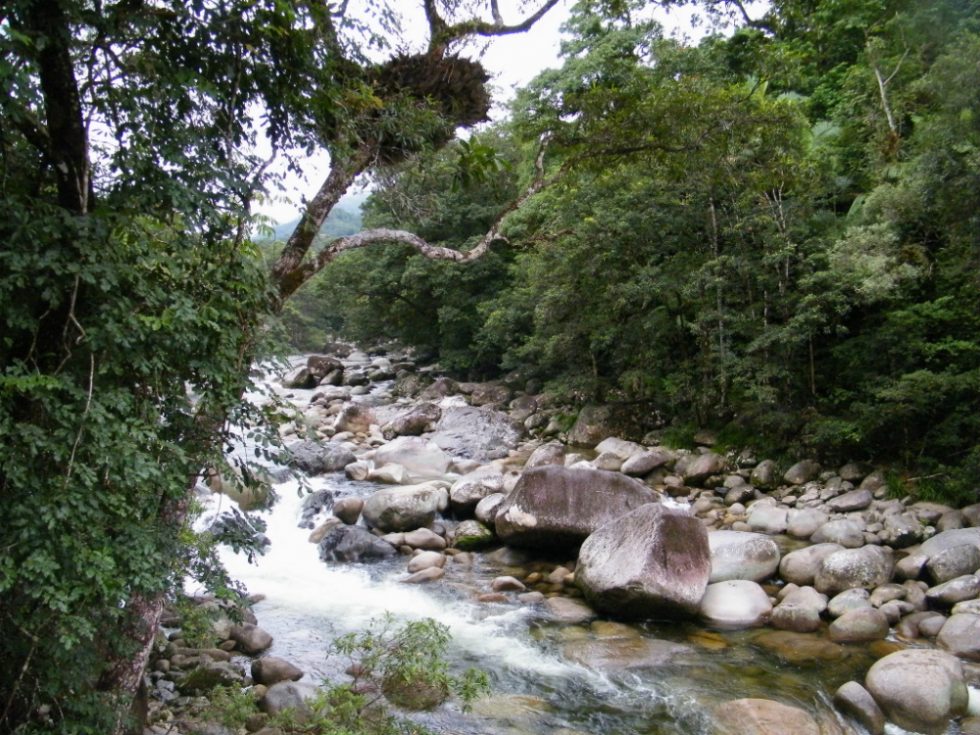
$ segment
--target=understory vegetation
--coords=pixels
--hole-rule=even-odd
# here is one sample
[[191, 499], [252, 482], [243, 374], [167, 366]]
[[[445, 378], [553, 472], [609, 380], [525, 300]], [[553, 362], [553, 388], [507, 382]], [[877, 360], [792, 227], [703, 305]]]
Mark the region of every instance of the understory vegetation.
[[783, 0], [730, 36], [708, 36], [693, 46], [666, 37], [655, 23], [641, 21], [644, 3], [580, 4], [570, 19], [562, 68], [544, 72], [518, 96], [507, 122], [415, 161], [383, 180], [365, 208], [366, 225], [410, 228], [435, 241], [466, 249], [526, 180], [540, 141], [546, 140], [548, 186], [506, 221], [504, 242], [462, 272], [398, 246], [346, 254], [308, 287], [310, 312], [324, 331], [362, 340], [395, 337], [462, 376], [490, 379], [514, 370], [546, 381], [549, 389], [574, 400], [641, 402], [679, 427], [714, 426], [735, 439], [826, 457], [890, 460], [949, 496], [975, 490], [980, 464], [980, 129], [980, 15], [972, 3], [865, 0], [847, 3]]

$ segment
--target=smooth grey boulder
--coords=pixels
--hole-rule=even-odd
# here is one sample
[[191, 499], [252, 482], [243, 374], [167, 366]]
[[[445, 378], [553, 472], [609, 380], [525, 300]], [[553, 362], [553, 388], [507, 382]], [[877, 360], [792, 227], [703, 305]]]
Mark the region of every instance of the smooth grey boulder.
[[563, 465], [566, 452], [565, 446], [559, 442], [548, 442], [536, 448], [529, 457], [525, 465], [525, 469], [531, 469], [546, 465]]
[[726, 458], [713, 452], [707, 452], [691, 458], [683, 464], [681, 475], [685, 483], [692, 484], [698, 484], [711, 476], [723, 473], [726, 469], [728, 464]]
[[664, 447], [656, 447], [637, 453], [626, 459], [620, 469], [622, 473], [632, 476], [640, 476], [645, 475], [654, 470], [667, 465], [675, 460], [676, 456], [674, 452]]
[[773, 610], [770, 620], [772, 626], [779, 629], [800, 632], [812, 632], [818, 630], [821, 624], [821, 614], [827, 607], [828, 601], [825, 595], [818, 593], [813, 587], [803, 586], [787, 594]]
[[493, 493], [480, 500], [477, 504], [474, 511], [476, 519], [480, 522], [489, 526], [493, 526], [498, 510], [507, 496], [503, 493]]
[[453, 547], [465, 550], [473, 550], [487, 547], [496, 541], [493, 531], [482, 523], [475, 520], [467, 520], [460, 523], [454, 532], [453, 541]]
[[391, 440], [398, 436], [418, 436], [428, 431], [432, 431], [442, 415], [442, 409], [434, 403], [422, 402], [416, 404], [409, 410], [396, 416], [381, 427], [382, 436], [386, 439]]
[[372, 424], [376, 424], [377, 420], [372, 409], [370, 407], [355, 403], [350, 403], [345, 406], [337, 416], [334, 424], [334, 428], [336, 432], [368, 433]]
[[495, 518], [495, 531], [505, 544], [562, 551], [576, 547], [591, 533], [607, 523], [641, 506], [658, 500], [657, 494], [641, 482], [618, 473], [586, 469], [575, 469], [548, 465], [524, 471], [514, 489], [500, 505]]
[[865, 545], [864, 528], [863, 524], [849, 519], [835, 519], [827, 522], [817, 529], [810, 539], [813, 543], [835, 543], [847, 548], [858, 548]]
[[270, 686], [282, 681], [297, 681], [303, 677], [304, 672], [299, 668], [287, 660], [277, 657], [269, 656], [253, 660], [251, 666], [251, 676], [256, 683]]
[[337, 519], [346, 524], [351, 525], [355, 524], [360, 516], [364, 503], [363, 498], [353, 497], [345, 497], [335, 501], [333, 505], [333, 512]]
[[855, 549], [845, 549], [829, 555], [822, 560], [813, 583], [817, 590], [826, 594], [830, 594], [857, 587], [870, 590], [890, 581], [894, 567], [893, 555], [890, 548], [870, 545]]
[[856, 608], [846, 612], [831, 623], [828, 630], [829, 637], [832, 641], [840, 643], [857, 643], [883, 639], [889, 634], [889, 623], [884, 613], [876, 608], [868, 606]]
[[271, 685], [259, 702], [259, 708], [264, 712], [273, 716], [289, 710], [293, 718], [300, 722], [304, 722], [312, 716], [312, 711], [307, 701], [315, 695], [315, 688], [286, 681]]
[[246, 624], [231, 626], [229, 638], [235, 641], [237, 649], [248, 655], [256, 655], [268, 649], [273, 644], [273, 637], [265, 630], [253, 624], [245, 623]]
[[340, 525], [333, 528], [325, 535], [318, 545], [320, 560], [327, 562], [337, 561], [342, 562], [352, 562], [375, 561], [390, 557], [397, 553], [395, 548], [387, 542], [373, 535], [363, 527], [357, 526]]
[[700, 617], [709, 624], [719, 628], [732, 630], [760, 626], [768, 622], [772, 609], [772, 605], [767, 594], [757, 583], [746, 580], [731, 580], [708, 585], [700, 604]]
[[980, 595], [980, 577], [972, 574], [961, 576], [930, 588], [926, 592], [927, 599], [936, 604], [948, 607], [960, 602], [976, 598]]
[[791, 485], [802, 485], [815, 479], [819, 476], [821, 469], [820, 465], [816, 461], [807, 459], [796, 463], [787, 470], [783, 477], [784, 482]]
[[872, 735], [883, 735], [885, 726], [885, 716], [869, 692], [859, 683], [855, 681], [850, 681], [839, 687], [834, 695], [833, 702], [839, 711], [855, 720]]
[[381, 489], [374, 493], [365, 500], [362, 515], [368, 525], [386, 532], [407, 531], [426, 526], [432, 523], [437, 513], [444, 511], [448, 506], [448, 491], [443, 483], [436, 482]]
[[398, 465], [405, 468], [414, 479], [434, 479], [443, 478], [449, 470], [452, 460], [438, 445], [421, 437], [401, 436], [376, 449], [370, 457], [378, 467], [390, 464]]
[[432, 530], [427, 528], [418, 528], [418, 529], [404, 533], [403, 540], [403, 544], [414, 549], [429, 550], [441, 550], [446, 548], [447, 544], [445, 538]]
[[791, 509], [788, 516], [787, 533], [794, 538], [805, 539], [810, 539], [818, 529], [829, 520], [828, 513], [816, 508], [804, 508], [802, 509]]
[[356, 457], [350, 449], [344, 445], [330, 442], [326, 443], [321, 443], [313, 441], [302, 441], [287, 445], [286, 450], [289, 465], [309, 475], [316, 475], [343, 470], [345, 466], [356, 461]]
[[594, 609], [627, 618], [681, 617], [694, 615], [707, 585], [711, 567], [707, 534], [702, 523], [696, 518], [668, 510], [659, 504], [650, 503], [642, 506], [600, 527], [585, 540], [579, 553], [575, 576], [576, 583]]
[[407, 567], [407, 571], [412, 574], [433, 567], [444, 568], [446, 561], [446, 556], [438, 551], [428, 550], [430, 551], [423, 551], [412, 557], [409, 561]]
[[548, 598], [543, 602], [548, 619], [554, 622], [574, 625], [584, 623], [597, 617], [596, 611], [580, 600], [566, 597], [557, 596]]
[[942, 583], [964, 575], [973, 574], [980, 568], [980, 548], [970, 544], [962, 544], [945, 548], [929, 557], [925, 565], [927, 573], [934, 583]]
[[711, 531], [708, 538], [711, 555], [711, 575], [708, 583], [737, 579], [745, 579], [758, 582], [769, 578], [778, 570], [780, 559], [779, 548], [771, 538], [763, 534], [727, 530]]
[[783, 533], [787, 530], [789, 509], [782, 506], [775, 505], [766, 500], [754, 503], [749, 509], [746, 522], [752, 531], [773, 535], [778, 535]]
[[965, 713], [968, 701], [968, 693], [961, 664], [955, 656], [942, 651], [926, 649], [906, 649], [888, 655], [876, 662], [866, 674], [865, 686], [889, 720], [906, 729], [930, 735], [945, 733], [951, 718]]
[[871, 607], [870, 594], [868, 590], [861, 588], [853, 588], [842, 591], [829, 600], [827, 609], [830, 616], [836, 618], [856, 609], [861, 609]]
[[595, 447], [595, 452], [599, 455], [604, 453], [608, 453], [617, 457], [623, 462], [635, 455], [641, 453], [644, 449], [640, 444], [615, 437], [609, 437], [599, 442]]
[[866, 509], [873, 503], [873, 495], [868, 489], [855, 489], [833, 498], [828, 501], [826, 506], [830, 511], [837, 512], [849, 512]]
[[749, 480], [751, 485], [764, 489], [774, 489], [778, 483], [777, 464], [772, 460], [767, 459], [759, 463], [752, 471]]
[[980, 614], [959, 613], [951, 616], [945, 621], [937, 636], [937, 643], [943, 648], [960, 658], [975, 662], [980, 661]]
[[840, 545], [835, 543], [823, 543], [810, 546], [790, 552], [783, 557], [780, 563], [779, 572], [784, 581], [793, 583], [803, 586], [813, 584], [818, 570], [824, 558], [844, 548]]
[[493, 465], [486, 465], [465, 475], [455, 482], [449, 490], [450, 506], [459, 517], [472, 516], [478, 503], [489, 495], [502, 492], [504, 485], [504, 477], [500, 470]]

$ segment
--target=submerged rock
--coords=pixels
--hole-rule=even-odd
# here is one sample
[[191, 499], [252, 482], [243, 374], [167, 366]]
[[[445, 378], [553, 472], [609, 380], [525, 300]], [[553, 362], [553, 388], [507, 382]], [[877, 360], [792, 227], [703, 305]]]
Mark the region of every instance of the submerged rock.
[[715, 735], [800, 735], [821, 735], [821, 729], [811, 715], [801, 709], [766, 699], [741, 699], [722, 703], [714, 708]]

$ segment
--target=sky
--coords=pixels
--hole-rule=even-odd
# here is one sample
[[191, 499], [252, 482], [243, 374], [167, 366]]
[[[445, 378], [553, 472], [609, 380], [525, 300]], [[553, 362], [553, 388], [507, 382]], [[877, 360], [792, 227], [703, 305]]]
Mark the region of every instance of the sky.
[[[491, 76], [491, 84], [495, 87], [493, 119], [498, 120], [505, 114], [505, 103], [513, 98], [516, 89], [526, 84], [544, 69], [560, 67], [561, 26], [568, 17], [573, 0], [563, 0], [527, 33], [500, 37], [471, 47], [467, 55], [478, 56]], [[288, 173], [281, 166], [286, 190], [256, 207], [257, 211], [277, 222], [286, 222], [298, 217], [303, 198], [312, 196], [329, 171], [329, 159], [324, 153], [307, 159], [304, 163], [304, 176]], [[420, 0], [400, 0], [403, 33], [410, 50], [419, 50], [425, 39], [425, 29]], [[669, 13], [658, 7], [653, 13], [667, 33], [696, 38], [703, 34], [703, 30], [695, 25], [694, 10], [673, 8]], [[515, 0], [501, 0], [500, 5], [505, 22], [514, 23], [523, 17]], [[767, 2], [747, 2], [750, 13], [760, 15]], [[355, 191], [347, 198], [348, 202], [362, 198], [364, 193]]]

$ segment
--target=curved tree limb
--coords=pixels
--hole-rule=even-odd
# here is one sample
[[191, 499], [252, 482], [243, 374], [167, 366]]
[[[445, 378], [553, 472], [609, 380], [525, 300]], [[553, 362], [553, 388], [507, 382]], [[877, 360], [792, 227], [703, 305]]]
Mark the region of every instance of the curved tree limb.
[[520, 208], [533, 196], [552, 183], [553, 179], [544, 179], [544, 158], [547, 140], [543, 140], [535, 161], [535, 175], [530, 185], [503, 210], [488, 230], [474, 247], [466, 251], [434, 245], [412, 232], [385, 228], [370, 229], [334, 240], [313, 257], [297, 264], [283, 279], [279, 280], [281, 299], [285, 299], [343, 252], [381, 243], [398, 243], [410, 246], [425, 257], [437, 260], [448, 260], [460, 263], [467, 263], [477, 260], [487, 253], [494, 242], [506, 239], [500, 233], [504, 219], [512, 212]]
[[450, 25], [439, 13], [435, 0], [424, 0], [424, 7], [430, 33], [429, 52], [439, 53], [451, 43], [469, 36], [494, 37], [522, 33], [528, 31], [554, 7], [558, 4], [559, 0], [543, 0], [538, 9], [519, 22], [508, 24], [504, 22], [497, 0], [490, 0], [491, 22], [478, 17], [458, 22]]

